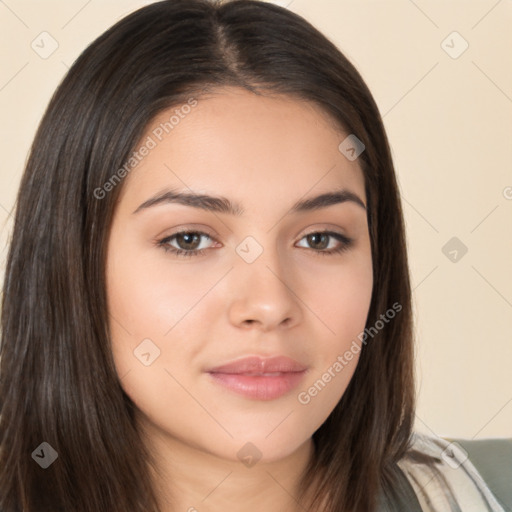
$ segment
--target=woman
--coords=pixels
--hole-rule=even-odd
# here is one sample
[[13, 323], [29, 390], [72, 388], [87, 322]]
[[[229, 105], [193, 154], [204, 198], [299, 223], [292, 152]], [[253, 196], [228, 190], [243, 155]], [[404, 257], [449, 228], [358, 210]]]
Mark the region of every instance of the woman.
[[203, 0], [174, 0], [152, 4], [123, 19], [84, 50], [57, 90], [40, 125], [21, 184], [4, 285], [1, 346], [0, 503], [2, 511], [67, 511], [290, 510], [333, 511], [418, 510], [503, 510], [472, 465], [454, 444], [413, 433], [414, 391], [411, 301], [402, 212], [389, 147], [377, 106], [359, 74], [335, 46], [298, 15], [273, 5], [248, 0], [214, 3]]

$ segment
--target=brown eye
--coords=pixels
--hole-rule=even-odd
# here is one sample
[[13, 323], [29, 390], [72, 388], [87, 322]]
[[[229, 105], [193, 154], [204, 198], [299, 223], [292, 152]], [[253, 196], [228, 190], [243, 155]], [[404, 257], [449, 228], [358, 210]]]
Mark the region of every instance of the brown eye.
[[329, 255], [340, 253], [350, 248], [353, 243], [353, 240], [339, 233], [328, 231], [321, 232], [315, 232], [307, 235], [301, 240], [306, 240], [307, 244], [318, 254]]
[[200, 243], [201, 239], [201, 235], [197, 233], [180, 233], [175, 236], [176, 242], [180, 249], [191, 250], [195, 250]]
[[308, 242], [313, 248], [318, 250], [322, 250], [327, 248], [329, 244], [329, 235], [322, 233], [314, 233], [306, 236]]
[[199, 247], [204, 239], [213, 241], [212, 237], [206, 233], [198, 231], [181, 231], [168, 236], [157, 242], [158, 247], [162, 247], [165, 251], [173, 253], [178, 256], [196, 256], [204, 253], [208, 246], [199, 248]]

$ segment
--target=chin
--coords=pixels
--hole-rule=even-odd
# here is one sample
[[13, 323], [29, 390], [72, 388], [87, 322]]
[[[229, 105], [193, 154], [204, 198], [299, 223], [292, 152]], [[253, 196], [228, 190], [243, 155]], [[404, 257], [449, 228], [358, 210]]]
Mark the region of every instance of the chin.
[[221, 446], [217, 445], [215, 450], [217, 455], [235, 462], [241, 462], [249, 467], [257, 463], [272, 463], [286, 458], [292, 455], [312, 438], [306, 434], [302, 435], [295, 429], [293, 435], [290, 430], [283, 430], [280, 434], [274, 433], [269, 435], [267, 429], [260, 431], [247, 432], [228, 441]]

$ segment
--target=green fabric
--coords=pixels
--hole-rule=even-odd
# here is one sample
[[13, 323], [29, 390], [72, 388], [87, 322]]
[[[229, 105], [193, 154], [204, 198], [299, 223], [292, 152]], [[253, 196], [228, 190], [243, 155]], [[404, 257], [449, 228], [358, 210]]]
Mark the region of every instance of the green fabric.
[[482, 477], [505, 511], [512, 512], [512, 438], [484, 439], [475, 440], [459, 439], [451, 439], [445, 438], [450, 442], [455, 442], [459, 445], [468, 453], [468, 457]]

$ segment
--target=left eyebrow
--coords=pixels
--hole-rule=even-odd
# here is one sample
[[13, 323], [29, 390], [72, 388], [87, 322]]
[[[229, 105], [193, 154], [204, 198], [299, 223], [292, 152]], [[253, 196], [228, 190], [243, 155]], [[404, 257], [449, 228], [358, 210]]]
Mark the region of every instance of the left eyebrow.
[[[194, 193], [192, 192], [180, 192], [172, 190], [168, 190], [150, 198], [140, 205], [133, 213], [158, 205], [176, 203], [213, 212], [229, 214], [236, 216], [240, 216], [244, 214], [244, 210], [239, 203], [234, 203], [225, 197]], [[360, 197], [351, 191], [345, 189], [341, 189], [297, 201], [291, 208], [290, 213], [297, 213], [316, 210], [336, 204], [348, 202], [353, 202], [366, 210], [366, 206]]]
[[352, 202], [360, 206], [366, 211], [366, 206], [360, 197], [354, 193], [345, 189], [339, 189], [341, 190], [321, 194], [312, 198], [301, 200], [296, 203], [291, 209], [291, 213], [315, 210], [337, 204], [348, 202]]

